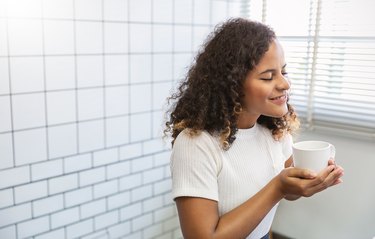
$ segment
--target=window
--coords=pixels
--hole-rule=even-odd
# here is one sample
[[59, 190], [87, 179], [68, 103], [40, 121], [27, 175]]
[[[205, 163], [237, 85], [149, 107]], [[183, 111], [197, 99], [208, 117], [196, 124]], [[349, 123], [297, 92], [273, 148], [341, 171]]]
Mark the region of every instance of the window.
[[292, 82], [291, 103], [295, 106], [304, 126], [311, 129], [338, 130], [338, 131], [375, 139], [375, 14], [372, 14], [373, 5], [372, 0], [250, 0], [248, 14], [251, 19], [263, 21], [274, 29], [284, 47], [288, 65], [288, 71]]

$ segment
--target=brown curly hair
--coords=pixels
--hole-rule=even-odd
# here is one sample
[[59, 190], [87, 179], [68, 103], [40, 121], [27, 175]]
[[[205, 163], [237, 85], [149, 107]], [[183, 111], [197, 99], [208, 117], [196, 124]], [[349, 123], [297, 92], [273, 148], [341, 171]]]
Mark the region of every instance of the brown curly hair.
[[[204, 130], [212, 134], [219, 134], [222, 149], [228, 149], [235, 139], [235, 135], [238, 129], [237, 124], [238, 115], [242, 110], [241, 101], [243, 97], [243, 85], [247, 75], [259, 62], [262, 57], [267, 51], [272, 41], [276, 39], [274, 31], [269, 27], [261, 23], [240, 18], [233, 18], [220, 25], [211, 33], [196, 57], [185, 78], [180, 84], [176, 93], [167, 99], [169, 103], [173, 101], [171, 108], [167, 113], [166, 129], [164, 131], [165, 135], [172, 134], [172, 145], [181, 131], [188, 128], [190, 133], [194, 135]], [[288, 113], [279, 119], [262, 115], [258, 118], [257, 122], [271, 130], [274, 139], [279, 139], [286, 133], [298, 128], [299, 124], [296, 114], [292, 106], [288, 102]]]

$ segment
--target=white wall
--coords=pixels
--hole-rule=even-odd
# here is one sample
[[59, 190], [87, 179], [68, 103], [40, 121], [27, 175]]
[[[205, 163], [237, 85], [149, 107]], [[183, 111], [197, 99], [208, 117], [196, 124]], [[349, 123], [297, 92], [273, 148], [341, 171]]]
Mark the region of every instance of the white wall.
[[320, 132], [304, 132], [295, 140], [325, 140], [334, 144], [336, 148], [336, 160], [345, 170], [345, 174], [343, 177], [343, 183], [309, 198], [303, 198], [293, 202], [282, 200], [273, 225], [273, 230], [297, 239], [319, 239], [323, 238], [342, 239], [372, 239], [375, 235], [375, 188], [374, 184], [375, 180], [375, 141], [362, 140], [348, 137], [336, 136], [332, 134]]
[[239, 13], [240, 2], [212, 0], [0, 0], [0, 238], [8, 239], [19, 238], [98, 238], [176, 238], [181, 236], [174, 206], [170, 196], [169, 148], [161, 142], [161, 126], [164, 101], [175, 82], [181, 78], [197, 49], [214, 25], [225, 18]]

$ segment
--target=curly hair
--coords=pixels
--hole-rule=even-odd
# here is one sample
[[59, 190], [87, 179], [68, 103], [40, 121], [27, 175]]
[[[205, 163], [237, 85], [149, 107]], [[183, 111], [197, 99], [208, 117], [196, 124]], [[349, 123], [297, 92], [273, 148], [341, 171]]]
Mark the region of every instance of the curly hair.
[[[267, 51], [272, 41], [276, 39], [274, 31], [269, 27], [261, 23], [241, 18], [233, 18], [216, 27], [215, 30], [210, 34], [196, 57], [185, 78], [180, 84], [176, 93], [168, 98], [168, 102], [174, 101], [167, 113], [166, 127], [163, 134], [172, 134], [172, 146], [179, 133], [185, 129], [189, 129], [190, 134], [195, 135], [204, 130], [211, 134], [219, 135], [222, 148], [227, 150], [234, 141], [237, 130], [237, 119], [242, 110], [241, 101], [244, 96], [243, 87], [247, 74], [256, 66]], [[262, 115], [258, 118], [257, 122], [271, 130], [273, 136], [277, 141], [287, 132], [291, 132], [298, 128], [299, 124], [297, 116], [292, 106], [288, 103], [288, 113], [279, 119]]]

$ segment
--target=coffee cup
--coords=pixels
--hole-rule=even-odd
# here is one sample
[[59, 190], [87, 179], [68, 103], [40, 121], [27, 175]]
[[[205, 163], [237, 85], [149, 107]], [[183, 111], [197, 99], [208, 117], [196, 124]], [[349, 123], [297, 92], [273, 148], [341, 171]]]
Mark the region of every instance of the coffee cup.
[[293, 144], [293, 159], [294, 167], [308, 169], [317, 173], [318, 173], [326, 167], [328, 166], [328, 162], [330, 158], [335, 158], [335, 147], [331, 144], [327, 142], [323, 141], [302, 141]]

